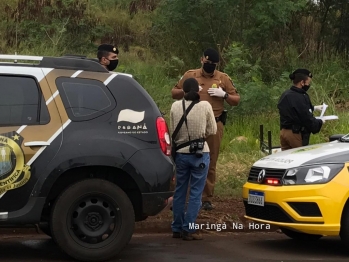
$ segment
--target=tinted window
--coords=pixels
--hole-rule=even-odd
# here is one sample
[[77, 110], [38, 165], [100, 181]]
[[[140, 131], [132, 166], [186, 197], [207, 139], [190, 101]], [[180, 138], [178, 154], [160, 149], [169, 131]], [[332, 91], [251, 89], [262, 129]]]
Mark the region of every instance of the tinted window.
[[57, 81], [57, 85], [59, 90], [61, 94], [64, 94], [64, 97], [62, 97], [65, 107], [71, 119], [76, 121], [83, 120], [87, 120], [104, 114], [110, 111], [115, 105], [114, 99], [109, 92], [102, 82], [96, 80], [73, 78], [58, 78]]
[[[37, 83], [34, 79], [29, 77], [9, 76], [0, 76], [0, 126], [27, 125], [31, 125], [47, 123], [49, 120], [49, 116], [45, 101], [38, 97], [42, 98], [42, 94], [39, 90]], [[40, 119], [40, 115], [44, 115], [44, 119]]]

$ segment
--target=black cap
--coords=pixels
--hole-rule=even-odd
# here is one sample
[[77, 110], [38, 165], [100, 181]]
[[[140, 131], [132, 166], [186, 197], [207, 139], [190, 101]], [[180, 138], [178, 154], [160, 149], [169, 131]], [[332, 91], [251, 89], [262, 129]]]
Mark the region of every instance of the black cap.
[[215, 50], [213, 48], [209, 48], [205, 50], [203, 55], [204, 55], [205, 58], [213, 63], [218, 63], [219, 61], [219, 53]]
[[191, 91], [198, 92], [199, 90], [199, 85], [198, 81], [194, 78], [190, 78], [186, 79], [183, 83], [183, 90], [186, 94], [187, 93]]
[[98, 51], [105, 51], [115, 53], [115, 54], [119, 54], [119, 52], [118, 48], [112, 45], [108, 44], [102, 44], [98, 47]]
[[312, 73], [309, 70], [305, 69], [299, 69], [295, 70], [290, 76], [291, 81], [292, 80], [294, 79], [296, 74], [302, 74], [307, 76], [311, 78], [313, 77]]

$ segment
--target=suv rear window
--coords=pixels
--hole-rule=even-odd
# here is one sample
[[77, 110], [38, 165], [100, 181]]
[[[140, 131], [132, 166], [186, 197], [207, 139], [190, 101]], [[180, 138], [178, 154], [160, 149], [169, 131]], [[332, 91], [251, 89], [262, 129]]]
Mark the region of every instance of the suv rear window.
[[62, 96], [63, 103], [70, 119], [74, 121], [82, 121], [92, 119], [102, 115], [112, 110], [115, 106], [115, 100], [106, 87], [103, 83], [97, 80], [74, 78], [59, 77], [56, 81], [57, 86], [59, 91]]
[[30, 77], [24, 76], [18, 76], [0, 75], [0, 126], [32, 125], [47, 124], [50, 120], [48, 110], [44, 99], [36, 80]]

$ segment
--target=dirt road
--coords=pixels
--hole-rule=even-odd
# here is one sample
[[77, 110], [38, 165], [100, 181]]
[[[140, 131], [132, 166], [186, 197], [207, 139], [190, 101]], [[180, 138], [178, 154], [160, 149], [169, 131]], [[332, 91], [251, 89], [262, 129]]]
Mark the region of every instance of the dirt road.
[[[188, 261], [192, 262], [197, 261], [207, 262], [212, 261], [237, 261], [241, 262], [254, 261], [295, 261], [299, 262], [304, 261], [348, 261], [349, 257], [349, 251], [342, 247], [339, 238], [324, 238], [315, 243], [298, 243], [289, 239], [282, 234], [276, 233], [226, 233], [216, 232], [213, 234], [205, 234], [205, 239], [198, 241], [184, 241], [180, 239], [174, 239], [168, 234], [135, 234], [127, 248], [117, 257], [112, 261], [136, 261], [149, 262], [160, 261], [165, 262], [184, 261]], [[74, 261], [61, 252], [51, 239], [43, 235], [4, 235], [0, 237], [0, 262], [19, 261], [39, 261], [43, 262], [50, 261], [62, 262], [67, 261]]]

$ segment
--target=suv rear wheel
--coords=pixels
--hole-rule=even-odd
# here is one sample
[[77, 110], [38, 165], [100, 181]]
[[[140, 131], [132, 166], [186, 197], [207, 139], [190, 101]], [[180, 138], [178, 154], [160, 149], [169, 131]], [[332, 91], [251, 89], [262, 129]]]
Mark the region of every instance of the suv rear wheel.
[[117, 255], [128, 243], [131, 239], [133, 233], [135, 222], [135, 217], [133, 207], [127, 195], [119, 187], [112, 183], [104, 180], [96, 179], [90, 179], [81, 181], [71, 186], [60, 195], [52, 210], [51, 221], [52, 236], [58, 245], [69, 255], [77, 260], [90, 261], [105, 261]]
[[318, 235], [310, 234], [299, 232], [284, 228], [280, 228], [283, 233], [287, 236], [293, 239], [303, 241], [314, 241], [319, 240], [322, 236], [323, 235]]

